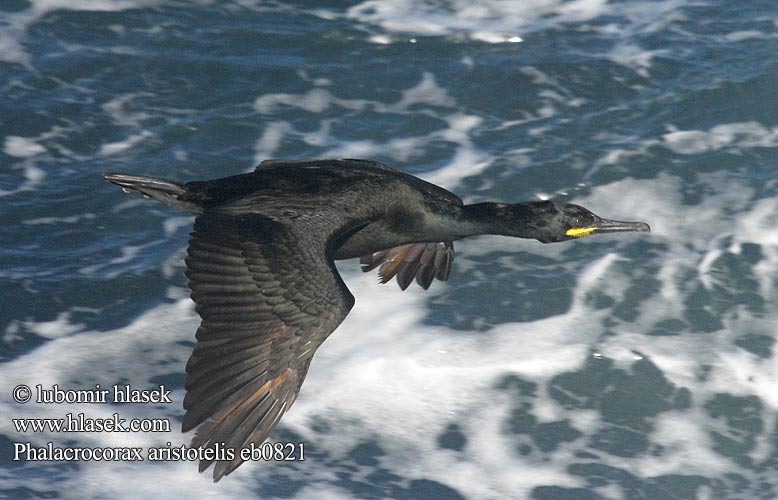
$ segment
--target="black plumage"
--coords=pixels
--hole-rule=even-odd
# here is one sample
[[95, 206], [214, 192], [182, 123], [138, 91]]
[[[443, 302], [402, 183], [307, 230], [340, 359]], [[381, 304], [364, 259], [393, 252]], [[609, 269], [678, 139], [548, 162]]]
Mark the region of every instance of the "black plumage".
[[[219, 442], [237, 451], [235, 460], [216, 462], [213, 474], [216, 481], [241, 465], [240, 448], [263, 441], [294, 402], [315, 351], [345, 318], [355, 301], [335, 268], [334, 260], [359, 257], [364, 272], [377, 268], [382, 283], [395, 279], [403, 290], [414, 280], [426, 290], [435, 278], [446, 281], [450, 273], [455, 239], [478, 234], [497, 234], [555, 242], [592, 234], [621, 231], [650, 231], [647, 224], [606, 220], [577, 205], [547, 201], [513, 204], [483, 203], [467, 205], [449, 191], [382, 164], [363, 160], [269, 161], [262, 162], [253, 173], [181, 185], [165, 180], [121, 174], [105, 174], [105, 179], [124, 188], [197, 215], [186, 258], [186, 274], [201, 322], [196, 335], [197, 342], [187, 365], [184, 432], [197, 428], [192, 446], [211, 446]], [[201, 472], [213, 462], [201, 461]]]

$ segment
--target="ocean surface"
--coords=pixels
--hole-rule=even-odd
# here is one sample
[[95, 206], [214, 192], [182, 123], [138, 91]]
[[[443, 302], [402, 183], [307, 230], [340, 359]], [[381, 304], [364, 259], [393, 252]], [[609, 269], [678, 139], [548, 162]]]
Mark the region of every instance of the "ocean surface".
[[[0, 498], [528, 499], [537, 500], [778, 499], [778, 8], [774, 1], [436, 0], [301, 1], [7, 0], [0, 3], [0, 413]], [[305, 444], [305, 461], [250, 461], [217, 484], [192, 461], [13, 460], [20, 444], [38, 448], [172, 448], [188, 445], [193, 433], [181, 434], [184, 369], [199, 321], [189, 298], [182, 263], [193, 218], [122, 191], [102, 180], [101, 172], [116, 171], [190, 181], [244, 173], [266, 158], [364, 158], [384, 162], [457, 192], [466, 202], [556, 200], [578, 203], [607, 218], [647, 221], [652, 234], [614, 234], [554, 244], [500, 237], [479, 237], [458, 242], [450, 280], [425, 290], [378, 284], [374, 273], [363, 274], [355, 260], [337, 264], [357, 302], [349, 317], [318, 351], [298, 399], [269, 440]], [[82, 413], [88, 418], [145, 418], [171, 422], [169, 432], [23, 432], [12, 419], [55, 419]], [[36, 403], [36, 389], [92, 389], [96, 388], [170, 389], [171, 403]], [[12, 398], [20, 384], [31, 388], [32, 400], [22, 405]]]

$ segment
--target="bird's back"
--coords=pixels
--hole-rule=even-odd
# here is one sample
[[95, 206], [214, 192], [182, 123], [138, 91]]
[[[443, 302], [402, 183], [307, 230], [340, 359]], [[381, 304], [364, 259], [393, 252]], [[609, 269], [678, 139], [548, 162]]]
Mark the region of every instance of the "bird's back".
[[339, 210], [352, 214], [368, 211], [385, 210], [394, 205], [410, 206], [425, 201], [462, 205], [461, 200], [457, 196], [442, 188], [390, 167], [376, 162], [360, 160], [320, 160], [300, 161], [270, 160], [261, 163], [254, 172], [208, 181], [197, 181], [184, 184], [191, 200], [207, 208], [216, 208], [232, 214], [282, 211], [285, 215], [294, 216], [295, 212]]

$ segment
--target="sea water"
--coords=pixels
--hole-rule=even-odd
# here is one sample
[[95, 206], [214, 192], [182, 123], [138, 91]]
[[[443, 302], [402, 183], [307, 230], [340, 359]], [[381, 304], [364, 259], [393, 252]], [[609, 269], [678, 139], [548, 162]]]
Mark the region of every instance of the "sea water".
[[[773, 499], [778, 498], [778, 153], [778, 12], [773, 2], [549, 0], [303, 2], [132, 0], [9, 1], [0, 4], [0, 419], [0, 498], [41, 498], [535, 499], [540, 500]], [[192, 434], [181, 434], [184, 370], [198, 323], [183, 275], [186, 242], [193, 218], [106, 184], [100, 173], [116, 171], [188, 181], [239, 174], [266, 158], [364, 158], [385, 162], [456, 192], [467, 202], [553, 200], [578, 203], [607, 218], [647, 221], [652, 234], [615, 234], [549, 245], [499, 236], [458, 240], [451, 278], [426, 290], [380, 284], [351, 260], [337, 264], [357, 303], [341, 327], [319, 349], [295, 404], [268, 441], [304, 444], [304, 460], [250, 460], [216, 485], [184, 453], [176, 460], [14, 460], [14, 449], [175, 450], [189, 444]], [[38, 387], [68, 391], [168, 388], [172, 402], [20, 402]], [[53, 422], [70, 414], [98, 421], [171, 422], [167, 432], [71, 432], [16, 427], [24, 422]]]

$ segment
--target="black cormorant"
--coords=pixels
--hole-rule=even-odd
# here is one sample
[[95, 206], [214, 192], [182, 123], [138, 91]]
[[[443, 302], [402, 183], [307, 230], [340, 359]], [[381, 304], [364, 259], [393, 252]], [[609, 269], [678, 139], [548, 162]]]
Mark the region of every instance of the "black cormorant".
[[[299, 161], [267, 160], [251, 173], [207, 181], [179, 184], [160, 179], [112, 173], [104, 177], [125, 189], [160, 201], [169, 206], [196, 214], [186, 259], [186, 272], [192, 297], [202, 321], [196, 335], [197, 342], [186, 366], [183, 433], [197, 427], [192, 447], [222, 445], [235, 451], [235, 460], [217, 462], [213, 473], [215, 482], [241, 465], [240, 449], [263, 442], [295, 400], [315, 351], [345, 318], [355, 301], [337, 271], [333, 260], [360, 257], [365, 272], [379, 266], [379, 276], [384, 283], [395, 277], [403, 290], [415, 279], [425, 290], [434, 279], [447, 280], [453, 256], [453, 240], [482, 233], [536, 239], [547, 244], [595, 234], [626, 231], [649, 232], [647, 223], [606, 220], [578, 205], [548, 201], [512, 204], [480, 203], [466, 205], [452, 192], [380, 163], [361, 160], [325, 160]], [[214, 461], [202, 460], [200, 472]]]

